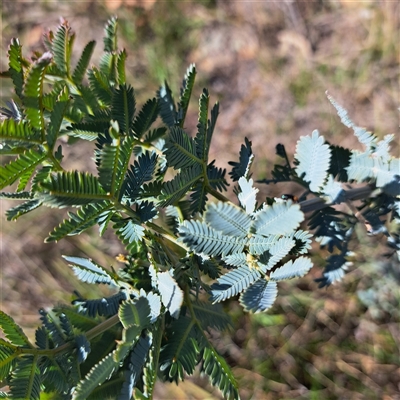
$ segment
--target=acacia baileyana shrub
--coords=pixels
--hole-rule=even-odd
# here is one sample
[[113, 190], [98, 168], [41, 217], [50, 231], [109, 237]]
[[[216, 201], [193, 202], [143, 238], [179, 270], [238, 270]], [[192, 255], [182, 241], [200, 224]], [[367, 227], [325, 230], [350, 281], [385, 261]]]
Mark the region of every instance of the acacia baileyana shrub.
[[[65, 219], [49, 233], [46, 241], [58, 241], [66, 236], [77, 235], [97, 224], [101, 235], [111, 228], [126, 248], [122, 268], [107, 269], [88, 258], [63, 256], [76, 275], [82, 282], [109, 285], [116, 292], [108, 298], [94, 299], [76, 298], [70, 306], [58, 306], [50, 312], [42, 310], [34, 344], [10, 316], [0, 311], [0, 323], [5, 339], [0, 339], [0, 378], [10, 389], [0, 397], [16, 399], [40, 399], [42, 392], [55, 399], [150, 399], [157, 379], [178, 382], [194, 372], [196, 365], [227, 398], [239, 399], [238, 386], [228, 365], [209, 340], [208, 329], [225, 330], [230, 324], [230, 317], [220, 304], [236, 295], [245, 312], [264, 312], [272, 306], [278, 293], [279, 282], [304, 276], [313, 266], [309, 253], [313, 240], [331, 252], [318, 283], [322, 287], [341, 279], [351, 262], [350, 242], [357, 224], [362, 224], [369, 234], [385, 238], [391, 256], [400, 256], [400, 160], [390, 155], [391, 134], [381, 140], [352, 122], [344, 109], [328, 96], [344, 125], [350, 128], [363, 146], [362, 152], [327, 143], [317, 130], [298, 140], [294, 162], [290, 162], [283, 145], [276, 146], [283, 163], [274, 167], [271, 178], [257, 183], [295, 182], [306, 190], [303, 198], [268, 198], [258, 204], [251, 168], [254, 158], [251, 142], [246, 139], [228, 175], [209, 160], [209, 151], [218, 115], [218, 103], [210, 108], [208, 91], [204, 89], [200, 96], [197, 131], [191, 136], [183, 129], [196, 75], [195, 66], [188, 67], [177, 103], [167, 83], [137, 111], [134, 88], [126, 81], [125, 68], [126, 52], [117, 48], [117, 19], [111, 19], [105, 27], [104, 52], [98, 66], [89, 67], [95, 41], [87, 43], [75, 66], [71, 65], [74, 35], [66, 21], [45, 38], [46, 52], [28, 60], [23, 56], [20, 41], [13, 39], [8, 49], [9, 69], [2, 75], [12, 79], [16, 96], [3, 107], [0, 128], [1, 154], [11, 159], [0, 168], [0, 190], [17, 182], [15, 193], [2, 192], [0, 197], [20, 201], [6, 212], [8, 220], [14, 220], [40, 207], [73, 208]], [[63, 168], [63, 147], [83, 140], [92, 142], [97, 174]], [[231, 201], [224, 194], [230, 183], [237, 198]], [[345, 202], [353, 212], [344, 213], [334, 206]]]

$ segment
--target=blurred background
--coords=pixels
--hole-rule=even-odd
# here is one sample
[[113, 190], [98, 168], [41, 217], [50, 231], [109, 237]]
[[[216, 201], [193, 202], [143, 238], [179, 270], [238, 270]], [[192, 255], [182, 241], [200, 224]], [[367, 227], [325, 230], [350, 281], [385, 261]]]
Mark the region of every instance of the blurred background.
[[[139, 105], [153, 95], [165, 79], [178, 97], [182, 78], [189, 64], [195, 62], [198, 71], [195, 96], [187, 118], [186, 130], [194, 134], [197, 121], [197, 100], [203, 87], [209, 88], [212, 102], [220, 101], [220, 112], [211, 153], [219, 167], [227, 167], [227, 161], [235, 160], [245, 136], [252, 141], [255, 154], [254, 177], [258, 179], [270, 177], [270, 169], [277, 160], [274, 146], [283, 142], [289, 155], [293, 155], [297, 139], [317, 128], [329, 142], [350, 147], [359, 147], [350, 131], [342, 125], [325, 95], [326, 90], [347, 110], [355, 123], [368, 128], [380, 136], [395, 132], [394, 155], [399, 153], [399, 118], [400, 4], [396, 1], [246, 1], [206, 0], [166, 1], [148, 0], [36, 1], [2, 1], [0, 68], [7, 69], [7, 47], [12, 37], [20, 38], [26, 58], [35, 50], [43, 51], [42, 36], [49, 29], [56, 30], [61, 17], [68, 20], [76, 34], [75, 48], [77, 56], [88, 41], [95, 39], [97, 43], [93, 61], [98, 59], [103, 49], [103, 27], [109, 16], [116, 15], [119, 19], [119, 47], [127, 50], [128, 80], [135, 89]], [[379, 244], [379, 237], [369, 237], [360, 228], [353, 247], [361, 250], [343, 281], [325, 289], [318, 289], [313, 279], [319, 277], [327, 254], [318, 251], [312, 272], [301, 280], [282, 284], [275, 306], [267, 313], [253, 316], [245, 315], [234, 301], [228, 304], [236, 327], [226, 335], [215, 334], [215, 346], [227, 359], [237, 377], [242, 399], [400, 399], [400, 269], [398, 263], [382, 256], [386, 249]], [[123, 249], [111, 233], [99, 240], [96, 231], [45, 245], [42, 241], [62, 217], [51, 209], [40, 209], [14, 222], [6, 222], [4, 212], [15, 203], [0, 201], [1, 309], [10, 314], [32, 334], [38, 322], [38, 307], [50, 307], [58, 302], [69, 302], [73, 288], [88, 296], [99, 297], [99, 290], [79, 283], [61, 258], [61, 254], [86, 256], [105, 266], [118, 266], [115, 258]], [[158, 387], [157, 399], [217, 399], [221, 396], [197, 374], [182, 385], [166, 384]], [[92, 149], [74, 146], [69, 153], [68, 165], [75, 169], [93, 168]], [[260, 198], [299, 190], [276, 185], [260, 188]], [[13, 95], [10, 84], [3, 79], [1, 84], [1, 105]]]

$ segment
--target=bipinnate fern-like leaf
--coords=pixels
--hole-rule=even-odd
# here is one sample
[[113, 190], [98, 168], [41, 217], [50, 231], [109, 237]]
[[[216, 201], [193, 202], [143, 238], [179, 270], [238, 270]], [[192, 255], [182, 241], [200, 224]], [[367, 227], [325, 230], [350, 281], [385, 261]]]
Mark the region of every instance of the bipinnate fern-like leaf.
[[296, 152], [295, 157], [298, 161], [298, 165], [296, 168], [296, 172], [298, 176], [302, 176], [304, 174], [304, 180], [309, 183], [310, 190], [314, 192], [318, 192], [325, 181], [330, 164], [331, 152], [328, 144], [324, 144], [324, 138], [320, 136], [318, 131], [314, 130], [311, 136], [301, 137], [296, 146]]
[[99, 203], [91, 203], [80, 208], [76, 214], [71, 212], [68, 213], [69, 218], [60, 223], [60, 225], [54, 229], [45, 240], [46, 242], [57, 241], [66, 236], [70, 236], [77, 235], [99, 222], [104, 212], [110, 208], [111, 206], [109, 202], [104, 201]]
[[166, 125], [170, 128], [174, 126], [177, 122], [177, 113], [175, 103], [173, 99], [172, 93], [167, 83], [165, 83], [157, 92], [157, 97], [159, 101], [160, 106], [160, 110], [159, 110], [161, 118], [165, 125]]
[[344, 276], [346, 272], [345, 272], [351, 264], [346, 258], [346, 252], [342, 252], [339, 254], [332, 254], [328, 259], [321, 278], [314, 279], [319, 283], [319, 288], [325, 287], [329, 286], [334, 283], [341, 280]]
[[10, 118], [0, 121], [0, 139], [5, 142], [17, 143], [22, 144], [32, 145], [41, 143], [40, 135], [30, 127], [30, 125], [24, 120], [16, 121]]
[[118, 341], [116, 350], [114, 354], [115, 361], [121, 362], [125, 359], [139, 338], [142, 332], [142, 328], [137, 325], [132, 325], [127, 328], [124, 328], [122, 332], [122, 340]]
[[87, 338], [84, 334], [80, 334], [74, 337], [75, 347], [77, 354], [77, 360], [79, 364], [83, 363], [87, 358], [91, 350], [90, 345], [90, 343]]
[[73, 393], [72, 400], [86, 400], [90, 394], [96, 387], [104, 382], [109, 379], [115, 370], [118, 366], [118, 364], [114, 358], [114, 352], [110, 353], [94, 366], [91, 369], [87, 375], [78, 384], [76, 388]]
[[258, 269], [250, 267], [246, 265], [245, 266], [241, 266], [232, 270], [218, 278], [217, 283], [214, 283], [211, 287], [211, 301], [214, 303], [224, 301], [242, 292], [255, 282], [261, 275]]
[[161, 300], [159, 295], [151, 291], [147, 293], [142, 289], [140, 289], [140, 297], [143, 297], [147, 299], [150, 309], [150, 323], [155, 323], [161, 312], [161, 304], [162, 306]]
[[258, 235], [283, 235], [292, 233], [304, 219], [304, 214], [302, 213], [298, 204], [294, 204], [289, 201], [287, 202], [277, 202], [269, 206], [266, 205], [261, 211], [256, 214], [256, 218], [251, 228], [252, 231]]
[[11, 398], [16, 399], [22, 399], [39, 400], [41, 391], [40, 382], [41, 384], [40, 371], [37, 364], [38, 363], [37, 356], [26, 356], [26, 357], [18, 359], [16, 367], [13, 371], [9, 385]]
[[205, 223], [204, 222], [192, 220], [193, 221], [185, 221], [180, 225], [179, 230], [180, 240], [193, 251], [199, 254], [205, 254], [211, 256], [217, 256], [222, 255], [222, 256], [234, 253], [238, 253], [242, 251], [246, 243], [246, 239], [243, 238], [226, 235], [221, 232], [214, 229]]
[[328, 207], [323, 210], [319, 210], [313, 213], [308, 222], [310, 230], [315, 230], [314, 236], [316, 236], [317, 240], [321, 241], [321, 246], [327, 246], [329, 251], [332, 252], [334, 247], [342, 249], [345, 238], [350, 229], [342, 223], [340, 213], [332, 207]]
[[353, 129], [355, 135], [361, 143], [365, 145], [369, 151], [373, 147], [377, 140], [376, 136], [369, 132], [364, 128], [362, 128], [354, 124], [354, 123], [350, 118], [346, 109], [339, 105], [333, 97], [327, 94], [328, 99], [335, 108], [339, 117], [340, 117], [342, 123], [347, 127]]
[[297, 278], [304, 276], [311, 269], [313, 265], [310, 259], [303, 256], [298, 258], [293, 261], [291, 260], [287, 262], [282, 266], [273, 271], [270, 275], [270, 279], [273, 281], [278, 281], [290, 279]]
[[72, 385], [75, 386], [79, 379], [76, 379], [78, 373], [76, 365], [72, 365], [71, 360], [66, 356], [59, 356], [52, 359], [48, 358], [40, 360], [39, 368], [40, 368], [41, 383], [51, 392], [59, 394], [64, 394], [69, 392]]
[[233, 181], [237, 181], [242, 177], [249, 178], [249, 173], [251, 164], [254, 158], [254, 155], [252, 151], [252, 143], [245, 137], [245, 144], [242, 144], [239, 155], [239, 162], [234, 162], [230, 161], [228, 164], [233, 166], [232, 170], [229, 174]]
[[198, 362], [198, 358], [200, 350], [197, 342], [195, 338], [196, 334], [195, 330], [194, 323], [190, 318], [182, 316], [171, 324], [166, 333], [168, 340], [161, 349], [160, 358], [160, 370], [169, 381], [175, 381], [176, 383], [184, 378], [184, 373], [191, 375], [193, 372]]
[[330, 167], [328, 172], [335, 178], [340, 182], [348, 182], [348, 178], [347, 174], [346, 169], [349, 165], [352, 152], [348, 149], [341, 146], [331, 144], [330, 147], [331, 154]]
[[73, 301], [73, 304], [78, 307], [78, 309], [82, 314], [86, 314], [90, 317], [94, 318], [98, 315], [102, 316], [109, 317], [113, 316], [117, 314], [120, 306], [120, 303], [128, 298], [127, 292], [121, 289], [118, 293], [108, 297], [104, 297], [100, 299], [86, 300], [79, 298]]
[[67, 261], [77, 277], [77, 278], [83, 282], [92, 284], [96, 283], [100, 283], [112, 285], [117, 286], [117, 283], [110, 273], [101, 266], [95, 263], [90, 259], [80, 257], [62, 256]]
[[116, 63], [116, 67], [118, 75], [118, 84], [121, 85], [125, 84], [126, 82], [125, 64], [126, 62], [127, 54], [125, 48], [118, 53]]
[[239, 399], [240, 397], [237, 383], [230, 368], [223, 357], [222, 357], [211, 347], [205, 347], [202, 357], [203, 358], [203, 362], [201, 370], [202, 374], [207, 375], [212, 385], [219, 388], [225, 399]]
[[101, 72], [101, 73], [108, 77], [109, 80], [112, 85], [115, 85], [117, 81], [117, 56], [116, 52], [108, 53], [110, 52], [104, 52], [99, 61], [99, 68]]
[[229, 186], [225, 178], [226, 170], [221, 168], [217, 168], [214, 164], [215, 159], [214, 161], [210, 163], [207, 167], [207, 177], [209, 185], [214, 189], [220, 191], [220, 192], [225, 191], [226, 191], [228, 186]]
[[142, 223], [149, 221], [155, 217], [157, 216], [158, 212], [156, 208], [152, 202], [144, 201], [137, 205], [136, 212], [139, 218]]
[[225, 312], [221, 304], [210, 304], [205, 302], [199, 301], [195, 301], [192, 305], [195, 316], [200, 321], [203, 328], [210, 327], [222, 331], [227, 329], [231, 327], [232, 325], [231, 317]]
[[20, 99], [23, 99], [24, 75], [22, 55], [22, 47], [18, 39], [12, 38], [8, 53], [9, 64], [9, 72], [14, 85], [15, 91], [17, 95]]
[[56, 174], [50, 176], [50, 180], [42, 182], [41, 187], [46, 191], [41, 195], [46, 205], [53, 206], [60, 208], [68, 206], [79, 206], [94, 202], [99, 202], [108, 198], [107, 197], [99, 182], [98, 178], [88, 173], [83, 173], [76, 171], [70, 172], [59, 172]]
[[381, 156], [375, 153], [371, 154], [367, 152], [362, 153], [353, 149], [350, 159], [350, 161], [347, 171], [349, 180], [354, 180], [357, 182], [362, 182], [366, 180], [375, 179], [377, 187], [383, 187], [391, 182], [395, 180], [395, 176], [400, 174], [400, 163], [399, 159], [393, 158], [386, 154], [381, 155]]
[[[64, 91], [66, 86], [68, 87], [65, 81], [59, 80], [54, 83], [49, 91], [45, 93], [43, 93], [42, 101], [42, 105], [46, 111], [53, 111], [55, 106], [56, 105], [58, 96]], [[49, 75], [49, 69], [46, 70], [46, 75]]]
[[120, 143], [121, 143], [119, 139], [114, 139], [111, 144], [104, 144], [101, 149], [96, 151], [96, 157], [98, 165], [98, 178], [101, 185], [105, 192], [109, 193], [114, 196], [120, 187], [123, 174], [120, 168], [120, 156], [121, 158]]
[[223, 257], [223, 261], [229, 265], [232, 266], [236, 267], [243, 266], [247, 265], [248, 261], [247, 254], [243, 252], [241, 253], [236, 253], [228, 255]]
[[159, 181], [151, 181], [153, 182], [146, 183], [143, 185], [141, 193], [141, 198], [145, 199], [146, 198], [150, 198], [148, 199], [154, 200], [158, 198], [163, 188], [163, 183]]
[[46, 137], [47, 143], [52, 149], [59, 134], [60, 129], [63, 122], [69, 101], [69, 94], [68, 87], [64, 86], [57, 98], [53, 109], [50, 115], [50, 122], [46, 131]]
[[40, 319], [42, 322], [42, 326], [47, 330], [50, 341], [52, 347], [57, 347], [61, 346], [66, 343], [68, 339], [64, 333], [59, 325], [57, 316], [53, 315], [52, 313], [47, 311], [43, 309], [39, 309], [39, 314], [41, 315]]
[[222, 232], [223, 234], [238, 237], [243, 237], [248, 234], [252, 221], [249, 215], [248, 215], [240, 208], [230, 203], [224, 202], [219, 202], [217, 203], [211, 203], [208, 207], [205, 213], [204, 221], [214, 229]]
[[147, 100], [139, 112], [136, 116], [133, 122], [132, 127], [132, 133], [136, 139], [141, 139], [145, 133], [149, 130], [151, 126], [157, 118], [159, 110], [159, 104], [156, 98]]
[[263, 267], [260, 267], [264, 273], [272, 268], [280, 261], [289, 254], [289, 253], [294, 246], [295, 245], [295, 241], [288, 237], [282, 237], [275, 241], [268, 250], [269, 255], [268, 262], [265, 266], [265, 271]]
[[299, 230], [294, 233], [289, 237], [295, 241], [295, 247], [291, 250], [291, 254], [306, 254], [311, 247], [312, 238], [312, 234], [307, 231]]
[[203, 181], [199, 181], [195, 186], [190, 196], [190, 215], [196, 215], [196, 213], [201, 213], [205, 210], [207, 201], [208, 199], [207, 192], [208, 194], [207, 189]]
[[152, 338], [149, 334], [143, 337], [140, 337], [130, 354], [127, 368], [124, 372], [124, 378], [125, 378], [118, 400], [128, 400], [132, 398], [133, 389], [136, 385], [142, 373], [143, 368], [146, 362], [147, 356], [152, 343]]
[[127, 135], [131, 132], [136, 105], [136, 102], [134, 94], [134, 90], [132, 86], [124, 84], [114, 89], [112, 96], [111, 113], [111, 118], [117, 121], [120, 128], [121, 133]]
[[178, 127], [172, 127], [166, 141], [164, 153], [167, 159], [168, 165], [176, 169], [186, 168], [200, 162], [201, 161], [197, 158], [195, 142], [192, 138], [191, 139], [188, 135], [182, 128]]
[[46, 158], [45, 154], [35, 150], [31, 149], [26, 151], [22, 154], [16, 159], [7, 164], [0, 166], [0, 189], [1, 189], [14, 183], [18, 179], [25, 175], [26, 173], [30, 174], [34, 172], [35, 167], [41, 163]]
[[108, 20], [104, 30], [105, 34], [104, 38], [103, 39], [104, 47], [104, 51], [110, 53], [116, 52], [118, 50], [117, 35], [118, 19], [117, 17], [113, 17]]
[[62, 313], [61, 313], [57, 316], [59, 317], [60, 325], [61, 328], [67, 338], [71, 338], [75, 336], [73, 327], [69, 319], [66, 314]]
[[194, 64], [191, 64], [188, 68], [184, 77], [178, 106], [179, 106], [178, 110], [179, 120], [179, 125], [183, 128], [186, 116], [187, 111], [189, 104], [194, 84], [196, 76], [196, 69]]
[[111, 81], [107, 75], [94, 67], [88, 71], [88, 76], [90, 88], [99, 100], [105, 105], [110, 106], [112, 102], [113, 93]]
[[170, 313], [172, 317], [178, 319], [184, 296], [183, 292], [175, 280], [170, 274], [169, 272], [162, 272], [157, 274], [157, 286], [160, 293], [162, 302], [164, 306]]
[[151, 398], [153, 393], [159, 371], [158, 370], [159, 366], [158, 365], [159, 356], [161, 348], [161, 335], [163, 335], [163, 330], [158, 327], [157, 329], [152, 331], [152, 345], [148, 353], [147, 361], [143, 369], [142, 379], [143, 385], [142, 389], [143, 393], [140, 392], [136, 386], [134, 398], [138, 397], [139, 400], [140, 398], [147, 399]]
[[[91, 329], [97, 325], [97, 321], [82, 313], [80, 311], [77, 307], [67, 306], [63, 305], [54, 308], [54, 310], [57, 315], [62, 314], [66, 315], [71, 324], [76, 328], [82, 331], [87, 331]], [[38, 343], [38, 336], [36, 333], [36, 345], [41, 348], [48, 348], [48, 339], [42, 340], [43, 345], [39, 346]]]
[[24, 116], [22, 111], [19, 105], [13, 100], [9, 100], [11, 101], [6, 101], [6, 107], [0, 107], [0, 116], [4, 119], [11, 119], [15, 121], [16, 122], [18, 122], [22, 120]]
[[74, 123], [71, 128], [69, 128], [68, 134], [71, 136], [82, 138], [82, 139], [92, 141], [98, 139], [99, 135], [104, 135], [104, 132], [108, 130], [110, 126], [110, 117], [109, 113], [101, 112], [96, 114], [92, 116], [87, 116], [82, 122]]
[[49, 65], [52, 59], [52, 53], [46, 52], [32, 65], [29, 71], [25, 82], [23, 96], [24, 94], [23, 100], [25, 107], [26, 116], [32, 127], [40, 131], [44, 130], [44, 124], [42, 104], [43, 86], [43, 82], [47, 66]]
[[71, 29], [66, 21], [60, 25], [57, 30], [52, 41], [52, 52], [54, 56], [54, 61], [58, 69], [61, 73], [69, 75], [69, 71], [71, 52], [71, 39], [73, 42], [74, 35], [71, 33]]
[[125, 180], [125, 195], [129, 197], [134, 202], [143, 189], [142, 190], [143, 183], [153, 180], [153, 175], [157, 165], [157, 160], [158, 158], [155, 152], [150, 152], [146, 151], [140, 155], [127, 172]]
[[27, 186], [28, 182], [34, 173], [35, 169], [36, 168], [30, 168], [32, 169], [27, 169], [19, 178], [19, 182], [17, 187], [17, 191], [21, 191], [25, 190], [26, 186]]
[[6, 213], [7, 220], [12, 221], [10, 220], [15, 220], [21, 216], [41, 206], [43, 201], [35, 199], [33, 199], [26, 202], [20, 204], [7, 210]]
[[325, 183], [321, 189], [321, 192], [329, 199], [328, 201], [334, 204], [337, 203], [341, 203], [339, 202], [345, 201], [345, 193], [340, 182], [335, 181], [332, 175], [330, 173]]
[[3, 332], [5, 337], [15, 346], [30, 346], [29, 340], [21, 328], [15, 322], [11, 317], [4, 312], [0, 310], [0, 328]]
[[140, 297], [135, 301], [129, 300], [122, 303], [120, 307], [118, 312], [119, 318], [122, 324], [126, 329], [132, 326], [137, 326], [143, 329], [150, 325], [150, 317], [151, 311], [149, 303], [146, 297]]
[[207, 89], [204, 88], [199, 100], [199, 112], [197, 129], [198, 129], [195, 139], [196, 147], [196, 153], [198, 157], [206, 163], [208, 162], [208, 155], [210, 143], [207, 136], [208, 117], [208, 113], [209, 103], [210, 97]]
[[372, 157], [366, 152], [363, 153], [358, 151], [353, 151], [350, 159], [350, 163], [347, 169], [348, 176], [349, 180], [354, 180], [357, 182], [362, 182], [374, 176], [375, 161], [373, 157]]
[[252, 234], [249, 239], [248, 243], [249, 249], [250, 254], [254, 255], [258, 255], [262, 254], [270, 249], [273, 244], [279, 239], [280, 235], [276, 234], [277, 235], [271, 235], [265, 236], [256, 234]]
[[199, 256], [195, 256], [195, 259], [197, 259], [199, 268], [204, 274], [209, 276], [211, 279], [215, 279], [219, 277], [221, 274], [220, 267], [218, 262], [212, 259], [203, 259]]
[[137, 242], [141, 241], [144, 236], [144, 228], [140, 225], [134, 222], [130, 219], [126, 220], [122, 220], [118, 222], [114, 225], [114, 229], [115, 229], [118, 236], [123, 243], [126, 247], [128, 251], [135, 247]]
[[15, 351], [13, 348], [9, 347], [9, 343], [3, 339], [0, 339], [0, 378], [2, 381], [6, 379], [9, 375], [12, 369], [15, 365]]
[[73, 72], [72, 77], [73, 82], [77, 85], [81, 84], [82, 81], [85, 76], [86, 73], [89, 66], [90, 60], [92, 56], [96, 43], [95, 41], [91, 41], [89, 42], [88, 42], [83, 51], [81, 55]]
[[209, 147], [210, 145], [214, 131], [216, 123], [219, 113], [219, 104], [217, 101], [217, 104], [216, 102], [211, 110], [211, 116], [209, 120], [208, 119], [207, 134], [207, 142], [209, 143]]
[[148, 132], [144, 137], [143, 140], [144, 143], [148, 144], [153, 143], [157, 141], [164, 136], [167, 131], [167, 128], [165, 127], [161, 127], [159, 128], [153, 129], [149, 131]]
[[0, 192], [0, 199], [20, 200], [26, 200], [33, 199], [33, 196], [31, 192], [25, 191], [22, 191], [18, 192], [14, 192], [16, 193], [10, 192]]
[[277, 296], [277, 285], [275, 281], [267, 281], [263, 278], [261, 278], [256, 281], [241, 294], [239, 299], [240, 303], [246, 311], [249, 311], [254, 313], [263, 312], [271, 308], [274, 303]]
[[164, 182], [162, 188], [161, 192], [161, 196], [159, 196], [159, 206], [164, 207], [171, 205], [177, 202], [189, 192], [196, 184], [198, 180], [202, 178], [202, 171], [199, 165], [195, 165], [184, 169], [178, 174], [170, 181]]

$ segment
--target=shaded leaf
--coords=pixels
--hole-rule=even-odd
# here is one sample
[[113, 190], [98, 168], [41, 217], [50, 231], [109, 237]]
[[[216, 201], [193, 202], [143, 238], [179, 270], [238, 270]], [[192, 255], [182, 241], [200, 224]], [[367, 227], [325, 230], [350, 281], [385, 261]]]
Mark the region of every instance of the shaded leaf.
[[274, 303], [277, 296], [277, 286], [276, 282], [272, 281], [267, 281], [263, 278], [261, 278], [252, 285], [244, 292], [240, 296], [239, 300], [244, 309], [251, 312], [256, 313], [265, 311], [272, 307]]
[[9, 72], [14, 85], [15, 91], [18, 97], [22, 99], [23, 97], [24, 75], [22, 57], [22, 47], [20, 44], [18, 39], [14, 38], [11, 41], [8, 53], [9, 64]]
[[196, 69], [194, 64], [191, 64], [187, 70], [183, 81], [179, 103], [178, 116], [179, 114], [179, 125], [183, 128], [186, 116], [187, 111], [189, 104], [194, 84], [196, 76]]
[[239, 392], [237, 383], [228, 364], [226, 363], [225, 359], [218, 354], [214, 349], [210, 347], [205, 347], [203, 354], [203, 364], [201, 369], [202, 373], [208, 376], [210, 381], [212, 385], [218, 387], [221, 391], [225, 399], [239, 399]]
[[44, 129], [44, 124], [42, 104], [43, 88], [43, 82], [46, 69], [52, 59], [52, 53], [46, 52], [34, 63], [28, 73], [24, 87], [24, 96], [23, 101], [25, 106], [25, 110], [27, 118], [33, 128], [40, 130]]
[[257, 269], [246, 266], [240, 266], [225, 274], [218, 278], [218, 283], [214, 283], [211, 287], [211, 301], [214, 303], [223, 301], [236, 295], [240, 293], [246, 289], [256, 281], [260, 277], [260, 273]]
[[[143, 106], [139, 113], [135, 118], [132, 125], [132, 130], [134, 137], [138, 139], [142, 138], [144, 134], [148, 131], [156, 119], [158, 115], [159, 109], [159, 102], [154, 98], [148, 100]], [[162, 127], [157, 129], [163, 129]]]
[[270, 279], [273, 281], [278, 281], [290, 279], [304, 276], [311, 269], [313, 265], [310, 259], [305, 257], [298, 257], [294, 262], [291, 260], [286, 263], [281, 267], [277, 269], [270, 274]]
[[90, 41], [85, 47], [75, 68], [72, 75], [72, 79], [75, 84], [80, 84], [85, 76], [88, 67], [93, 53], [96, 42], [94, 41]]
[[5, 336], [13, 345], [18, 346], [26, 347], [26, 346], [30, 347], [30, 343], [27, 337], [23, 331], [15, 322], [11, 317], [4, 312], [0, 310], [0, 327], [3, 332]]
[[228, 162], [228, 164], [233, 166], [232, 170], [229, 174], [233, 181], [237, 181], [242, 177], [249, 178], [249, 172], [251, 164], [254, 158], [254, 155], [252, 151], [252, 143], [245, 137], [245, 144], [241, 144], [241, 149], [239, 155], [239, 162]]
[[114, 352], [110, 353], [97, 364], [91, 368], [91, 369], [84, 379], [79, 382], [73, 394], [72, 398], [75, 400], [86, 400], [91, 392], [100, 384], [109, 379], [114, 371], [118, 367], [118, 363], [114, 360], [113, 355]]

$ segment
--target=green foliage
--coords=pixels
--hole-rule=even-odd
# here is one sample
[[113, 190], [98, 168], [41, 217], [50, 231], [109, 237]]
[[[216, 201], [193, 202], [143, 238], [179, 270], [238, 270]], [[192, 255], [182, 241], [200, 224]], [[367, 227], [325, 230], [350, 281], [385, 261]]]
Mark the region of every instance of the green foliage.
[[[352, 122], [344, 109], [328, 96], [344, 125], [352, 130], [365, 150], [352, 150], [330, 144], [316, 131], [298, 141], [293, 167], [283, 146], [277, 145], [277, 154], [285, 163], [273, 167], [272, 178], [259, 183], [293, 182], [307, 190], [300, 202], [287, 196], [257, 201], [258, 189], [251, 178], [251, 168], [254, 158], [251, 141], [246, 139], [240, 150], [239, 160], [229, 162], [236, 199], [231, 201], [223, 194], [227, 189], [226, 171], [209, 160], [209, 151], [219, 111], [218, 102], [210, 109], [210, 96], [206, 88], [200, 93], [197, 131], [190, 135], [185, 129], [185, 119], [194, 89], [196, 70], [193, 64], [187, 70], [177, 104], [167, 83], [137, 111], [134, 88], [126, 83], [125, 64], [127, 52], [117, 48], [117, 19], [113, 18], [106, 24], [103, 55], [98, 66], [89, 67], [95, 44], [92, 40], [84, 48], [75, 67], [71, 66], [74, 34], [66, 21], [46, 38], [47, 52], [31, 61], [23, 59], [19, 42], [13, 38], [9, 51], [9, 75], [13, 82], [17, 98], [1, 108], [2, 120], [0, 124], [1, 153], [12, 159], [0, 167], [0, 189], [17, 183], [15, 193], [3, 192], [0, 197], [23, 202], [7, 211], [7, 219], [16, 219], [40, 206], [57, 208], [76, 207], [47, 237], [48, 242], [79, 234], [97, 224], [101, 235], [110, 228], [126, 247], [126, 254], [119, 258], [123, 265], [105, 268], [89, 258], [64, 256], [77, 278], [85, 283], [107, 285], [111, 293], [103, 298], [86, 299], [77, 293], [71, 306], [57, 306], [51, 311], [40, 310], [41, 325], [36, 331], [34, 345], [10, 316], [0, 312], [0, 326], [5, 338], [0, 340], [0, 376], [9, 389], [1, 398], [43, 398], [42, 394], [63, 399], [133, 398], [152, 399], [156, 379], [178, 382], [194, 372], [197, 366], [222, 393], [225, 398], [239, 399], [239, 390], [230, 367], [215, 348], [209, 334], [210, 329], [222, 331], [231, 327], [230, 315], [218, 304], [236, 296], [245, 311], [259, 313], [271, 309], [278, 294], [279, 281], [302, 277], [314, 266], [310, 251], [313, 240], [329, 252], [325, 269], [317, 280], [320, 286], [327, 286], [341, 279], [350, 266], [356, 228], [360, 224], [368, 235], [385, 237], [390, 255], [400, 257], [400, 160], [390, 154], [390, 134], [381, 139]], [[96, 173], [65, 169], [63, 150], [67, 138], [70, 146], [83, 141], [92, 142]], [[351, 212], [335, 206], [345, 202]]]

